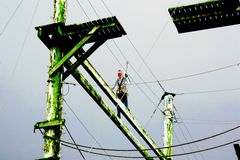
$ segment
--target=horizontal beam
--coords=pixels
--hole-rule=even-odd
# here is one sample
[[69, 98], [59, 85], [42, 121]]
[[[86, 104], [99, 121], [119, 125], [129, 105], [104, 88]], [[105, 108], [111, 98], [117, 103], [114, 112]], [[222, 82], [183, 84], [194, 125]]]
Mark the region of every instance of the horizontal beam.
[[98, 29], [97, 33], [88, 40], [87, 43], [90, 43], [98, 41], [102, 39], [110, 39], [120, 37], [127, 34], [123, 28], [120, 23], [115, 16], [112, 17], [110, 17], [91, 21], [79, 24], [76, 24], [66, 25], [63, 23], [59, 23], [47, 24], [49, 25], [35, 27], [38, 33], [38, 36], [41, 40], [47, 47], [49, 49], [53, 48], [51, 47], [59, 46], [65, 48], [69, 48], [67, 47], [72, 46], [73, 42], [75, 45], [75, 41], [76, 39], [73, 37], [77, 37], [77, 38], [77, 42], [79, 37], [83, 37], [93, 28], [97, 26], [102, 26]]

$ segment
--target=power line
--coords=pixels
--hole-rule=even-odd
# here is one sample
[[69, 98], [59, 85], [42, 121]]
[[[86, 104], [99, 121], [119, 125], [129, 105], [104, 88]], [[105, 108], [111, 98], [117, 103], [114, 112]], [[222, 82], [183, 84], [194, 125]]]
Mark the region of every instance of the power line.
[[28, 37], [32, 23], [34, 19], [36, 12], [40, 2], [40, 0], [38, 0], [36, 3], [33, 13], [33, 14], [31, 18], [30, 22], [28, 26], [27, 32], [26, 33], [22, 44], [20, 50], [18, 54], [17, 59], [12, 72], [10, 76], [10, 79], [12, 79], [14, 75], [16, 70], [21, 56], [25, 45], [26, 43], [26, 41]]
[[[176, 95], [187, 95], [202, 94], [215, 93], [228, 92], [239, 91], [240, 89], [240, 88], [230, 88], [228, 89], [221, 89], [213, 90], [197, 91], [187, 92], [183, 92], [173, 93]], [[134, 82], [134, 84], [129, 84], [132, 85], [137, 85], [138, 87], [139, 83]], [[160, 100], [157, 106], [158, 107], [162, 101]], [[155, 108], [154, 113], [155, 113], [158, 108]]]
[[78, 147], [78, 146], [75, 141], [70, 132], [65, 124], [64, 125], [69, 135], [76, 147], [83, 159], [85, 160], [85, 158], [81, 151]]
[[234, 67], [239, 67], [240, 63], [240, 62], [233, 64], [217, 68], [210, 70], [205, 71], [197, 73], [186, 75], [175, 77], [174, 78], [162, 79], [154, 81], [142, 82], [144, 83], [140, 82], [137, 82], [137, 84], [153, 83], [158, 83], [158, 81], [161, 82], [165, 82], [177, 80], [189, 78], [202, 75], [212, 73], [218, 71], [223, 70]]
[[127, 37], [127, 38], [130, 43], [134, 49], [137, 54], [145, 65], [149, 71], [156, 80], [158, 83], [160, 87], [163, 91], [163, 92], [167, 92], [166, 91], [163, 87], [161, 83], [157, 80], [157, 78], [149, 66], [141, 55], [140, 53], [135, 46], [128, 36]]
[[240, 65], [240, 62], [238, 62], [238, 63], [225, 66], [217, 68], [210, 70], [197, 73], [193, 74], [186, 75], [173, 78], [159, 80], [159, 81], [164, 82], [176, 80], [188, 78], [202, 75], [218, 71], [223, 70], [234, 67], [238, 66], [237, 67]]
[[[144, 59], [146, 60], [148, 58], [152, 51], [155, 46], [163, 33], [165, 30], [171, 18], [171, 13], [164, 25], [163, 28], [162, 28], [157, 36], [157, 37], [154, 41], [151, 47], [150, 48], [150, 49]], [[142, 63], [138, 69], [137, 71], [140, 71], [141, 68], [143, 63]], [[177, 4], [178, 7], [181, 2], [181, 0], [179, 0]], [[176, 7], [172, 13], [173, 14], [176, 9]]]
[[77, 3], [84, 13], [86, 17], [90, 20], [90, 18], [87, 14], [83, 7], [80, 3], [79, 0], [76, 0]]
[[0, 37], [2, 35], [7, 28], [11, 21], [15, 15], [17, 11], [20, 7], [23, 1], [24, 0], [21, 0], [17, 6], [12, 14], [5, 25], [4, 26], [0, 34]]
[[[66, 101], [64, 98], [63, 100], [67, 106], [73, 114], [84, 128], [93, 139], [101, 148], [102, 146], [94, 136], [88, 129], [76, 114], [70, 106]], [[106, 154], [108, 154], [107, 151]], [[109, 157], [110, 159], [112, 158], [110, 157]]]
[[229, 124], [235, 124], [240, 122], [240, 119], [239, 121], [237, 120], [218, 120], [214, 119], [216, 120], [212, 119], [201, 119], [187, 118], [182, 119], [186, 121], [196, 122], [200, 122], [213, 123]]
[[179, 93], [176, 95], [186, 95], [199, 94], [214, 93], [224, 92], [239, 91], [240, 89], [240, 88], [233, 88], [229, 89], [225, 89], [213, 90], [200, 91], [188, 92]]
[[110, 15], [114, 15], [112, 13], [106, 4], [103, 0], [101, 0], [107, 10], [110, 14]]
[[[185, 130], [188, 134], [190, 137], [191, 141], [193, 141], [193, 138], [188, 128], [184, 122], [183, 123], [183, 119], [182, 122], [185, 128]], [[174, 105], [174, 107], [177, 113], [180, 118], [181, 119], [182, 119], [180, 114], [176, 108]], [[194, 142], [195, 147], [199, 150], [199, 146], [195, 143]], [[200, 155], [202, 159], [205, 159], [203, 155], [201, 153]], [[180, 129], [180, 126], [179, 127]]]
[[[172, 157], [183, 156], [199, 153], [208, 151], [220, 148], [237, 142], [240, 141], [240, 139], [236, 139], [238, 140], [235, 140], [222, 144], [216, 146], [203, 149], [199, 150], [194, 150], [196, 151], [182, 153], [170, 155], [168, 156], [160, 156], [163, 157]], [[117, 158], [127, 158], [131, 159], [130, 158], [134, 159], [139, 158], [148, 158], [148, 157], [136, 156], [124, 156], [109, 154], [108, 155], [96, 152], [89, 151], [81, 149], [81, 151], [86, 152], [93, 154], [104, 156], [109, 156]], [[62, 144], [62, 145], [73, 149], [77, 149], [76, 148], [63, 143]], [[152, 156], [154, 157], [149, 157], [150, 158], [160, 158], [157, 156]]]
[[[211, 136], [196, 140], [189, 142], [179, 144], [165, 147], [152, 148], [146, 149], [142, 149], [143, 151], [148, 150], [159, 149], [163, 149], [171, 147], [172, 148], [181, 147], [183, 146], [192, 144], [208, 140], [222, 135], [226, 134], [235, 130], [239, 128], [240, 128], [240, 126], [236, 126], [236, 127], [230, 129], [219, 133]], [[102, 148], [101, 146], [101, 148], [90, 146], [83, 145], [77, 144], [79, 147], [95, 150], [109, 151], [120, 152], [132, 152], [141, 151], [138, 149], [139, 150], [135, 149], [118, 149]], [[71, 145], [76, 145], [74, 144], [73, 143], [62, 140], [61, 141], [61, 142]]]
[[[176, 141], [177, 140], [179, 144], [181, 143], [179, 139], [177, 134], [176, 134], [174, 130], [173, 131], [173, 135], [175, 139], [176, 137]], [[186, 153], [184, 146], [182, 147], [181, 148], [184, 154], [185, 153]], [[188, 156], [187, 154], [187, 159], [190, 160], [189, 154]], [[174, 153], [173, 152], [173, 154], [174, 154]]]
[[[186, 140], [184, 141], [188, 141], [188, 140], [185, 133], [184, 132], [182, 128], [178, 125], [178, 129], [179, 127], [181, 134], [182, 132], [183, 138]], [[191, 145], [186, 146], [189, 148], [192, 153], [193, 149]], [[194, 159], [198, 159], [195, 154], [194, 156], [193, 154]]]

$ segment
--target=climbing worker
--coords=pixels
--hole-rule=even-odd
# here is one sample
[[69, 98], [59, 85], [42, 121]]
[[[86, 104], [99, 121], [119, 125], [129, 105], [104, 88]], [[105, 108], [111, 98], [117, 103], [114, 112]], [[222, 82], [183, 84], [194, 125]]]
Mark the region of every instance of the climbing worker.
[[[128, 97], [128, 91], [126, 86], [129, 82], [128, 76], [125, 72], [125, 77], [123, 77], [123, 74], [121, 70], [118, 70], [117, 76], [118, 76], [117, 80], [116, 81], [114, 86], [113, 86], [112, 90], [115, 90], [116, 88], [116, 94], [120, 100], [121, 100], [128, 110], [129, 110], [128, 105], [128, 100], [127, 95]], [[117, 108], [117, 114], [119, 118], [121, 118], [120, 113], [120, 109], [118, 105]]]

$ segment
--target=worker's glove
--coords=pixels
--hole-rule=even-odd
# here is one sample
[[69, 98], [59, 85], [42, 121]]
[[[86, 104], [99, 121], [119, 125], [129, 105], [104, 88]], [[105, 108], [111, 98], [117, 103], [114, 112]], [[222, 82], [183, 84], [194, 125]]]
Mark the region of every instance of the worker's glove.
[[125, 72], [125, 77], [128, 78], [128, 76]]

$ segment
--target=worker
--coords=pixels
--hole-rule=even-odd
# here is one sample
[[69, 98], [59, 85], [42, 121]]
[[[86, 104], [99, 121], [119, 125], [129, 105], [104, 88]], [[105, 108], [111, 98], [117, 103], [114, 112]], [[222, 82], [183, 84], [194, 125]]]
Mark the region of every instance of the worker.
[[[128, 110], [129, 110], [128, 105], [128, 91], [126, 86], [129, 82], [128, 76], [126, 73], [124, 78], [123, 75], [123, 74], [121, 70], [118, 70], [117, 76], [118, 76], [117, 80], [116, 81], [114, 86], [113, 86], [112, 90], [115, 90], [116, 88], [116, 94], [120, 100], [121, 100]], [[120, 109], [118, 105], [117, 108], [117, 115], [120, 119], [121, 118], [120, 113]]]

